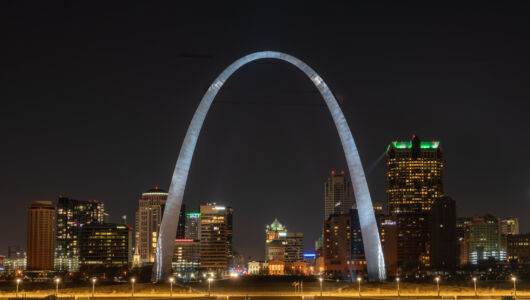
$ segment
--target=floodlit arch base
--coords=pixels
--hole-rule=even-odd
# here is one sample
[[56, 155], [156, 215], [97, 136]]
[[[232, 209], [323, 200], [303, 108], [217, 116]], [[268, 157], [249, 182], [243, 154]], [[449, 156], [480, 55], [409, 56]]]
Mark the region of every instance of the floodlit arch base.
[[211, 85], [203, 97], [192, 119], [182, 145], [173, 175], [157, 242], [156, 261], [153, 270], [153, 279], [161, 282], [171, 275], [171, 264], [176, 233], [183, 196], [192, 159], [199, 135], [208, 111], [216, 95], [228, 78], [237, 70], [248, 63], [256, 60], [269, 58], [283, 60], [297, 67], [309, 77], [325, 100], [337, 129], [343, 148], [350, 173], [358, 210], [367, 264], [368, 276], [370, 280], [386, 280], [385, 264], [376, 221], [369, 191], [361, 161], [352, 135], [344, 115], [331, 91], [321, 77], [310, 67], [302, 61], [288, 54], [272, 51], [264, 51], [250, 54], [241, 58], [233, 63], [223, 71]]

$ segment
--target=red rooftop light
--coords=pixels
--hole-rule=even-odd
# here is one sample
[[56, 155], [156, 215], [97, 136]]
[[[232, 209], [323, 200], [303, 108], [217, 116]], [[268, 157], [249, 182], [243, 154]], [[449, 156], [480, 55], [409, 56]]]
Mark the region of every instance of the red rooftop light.
[[157, 186], [155, 186], [155, 190], [158, 190], [160, 188]]
[[334, 169], [333, 171], [332, 169], [331, 174], [334, 175], [335, 173]]

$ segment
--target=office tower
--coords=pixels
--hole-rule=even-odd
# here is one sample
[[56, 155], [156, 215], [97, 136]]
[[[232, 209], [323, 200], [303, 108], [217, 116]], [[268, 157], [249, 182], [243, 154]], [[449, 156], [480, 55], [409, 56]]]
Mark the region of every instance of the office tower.
[[465, 224], [464, 241], [465, 254], [467, 252], [467, 263], [476, 264], [481, 261], [486, 260], [493, 259], [497, 261], [506, 261], [506, 252], [500, 250], [500, 227], [498, 218], [491, 215], [486, 215], [484, 216], [476, 216], [469, 218], [469, 222]]
[[231, 207], [226, 207], [226, 229], [227, 241], [228, 255], [229, 261], [232, 260], [233, 256], [233, 208]]
[[276, 218], [271, 224], [266, 226], [265, 257], [265, 261], [270, 261], [275, 260], [280, 261], [284, 261], [285, 257], [285, 246], [287, 234], [287, 231], [284, 225], [282, 225]]
[[199, 213], [187, 213], [186, 215], [185, 232], [185, 239], [200, 240], [200, 220], [201, 214]]
[[443, 153], [439, 141], [422, 141], [415, 135], [411, 141], [393, 141], [388, 147], [386, 155], [386, 183], [387, 205], [389, 214], [395, 217], [398, 225], [398, 263], [407, 262], [429, 264], [428, 259], [429, 258], [427, 245], [429, 238], [429, 229], [428, 216], [435, 199], [444, 195], [443, 166]]
[[285, 241], [285, 254], [284, 258], [285, 262], [293, 263], [299, 261], [303, 261], [304, 236], [303, 233], [297, 232], [287, 233]]
[[507, 253], [508, 261], [511, 263], [527, 264], [530, 263], [530, 233], [525, 234], [507, 235]]
[[179, 216], [179, 220], [177, 228], [176, 237], [176, 239], [185, 239], [186, 223], [187, 220], [186, 215], [186, 208], [185, 204], [182, 204]]
[[79, 255], [78, 235], [79, 229], [86, 225], [103, 223], [105, 218], [104, 203], [94, 200], [88, 201], [76, 200], [61, 196], [59, 196], [57, 205], [56, 216], [56, 242], [55, 269], [58, 271], [78, 271]]
[[231, 256], [231, 231], [232, 225], [230, 224], [232, 213], [232, 208], [217, 205], [210, 203], [200, 206], [201, 219], [200, 224], [200, 267], [209, 272], [213, 272], [220, 274], [228, 270], [228, 262]]
[[93, 223], [82, 227], [79, 232], [79, 257], [81, 265], [88, 268], [96, 266], [113, 267], [126, 267], [132, 259], [132, 228], [122, 224], [107, 223], [99, 224]]
[[519, 223], [518, 218], [514, 217], [510, 217], [512, 218], [501, 218], [500, 220], [500, 224], [501, 234], [504, 235], [515, 235], [519, 234]]
[[53, 270], [54, 266], [55, 222], [55, 207], [53, 206], [51, 201], [33, 201], [27, 210], [28, 215], [27, 232], [27, 270], [39, 270], [46, 271]]
[[155, 260], [156, 248], [158, 233], [162, 219], [164, 209], [168, 194], [165, 190], [156, 187], [143, 193], [139, 201], [139, 207], [136, 213], [136, 217], [135, 248], [137, 249], [140, 256], [140, 260], [142, 264], [149, 263], [153, 263]]
[[457, 261], [460, 265], [464, 265], [468, 263], [468, 259], [469, 255], [467, 246], [465, 242], [465, 233], [468, 227], [471, 222], [471, 218], [467, 217], [456, 217], [456, 234], [457, 250], [457, 254], [458, 258]]
[[456, 224], [456, 205], [454, 200], [446, 196], [435, 199], [430, 214], [430, 265], [436, 267], [455, 267], [457, 264], [457, 247]]
[[22, 251], [17, 251], [17, 252], [9, 254], [9, 251], [8, 253], [8, 257], [4, 259], [4, 267], [5, 271], [16, 271], [21, 273], [22, 271], [27, 269], [27, 264], [26, 253]]
[[325, 212], [324, 219], [326, 220], [332, 214], [348, 214], [350, 209], [352, 208], [352, 202], [351, 183], [346, 177], [344, 171], [336, 172], [333, 170], [331, 173], [330, 177], [326, 180], [325, 185], [324, 198], [325, 196]]
[[324, 221], [324, 243], [323, 251], [325, 270], [326, 274], [331, 277], [336, 278], [348, 279], [355, 278], [357, 274], [366, 272], [366, 263], [358, 213], [357, 209], [351, 209], [348, 214], [334, 214], [329, 216], [328, 220]]
[[180, 280], [188, 281], [199, 277], [198, 271], [200, 264], [200, 243], [198, 240], [188, 239], [176, 239], [175, 242], [173, 258], [172, 265], [173, 271], [177, 276]]
[[385, 264], [387, 276], [398, 276], [397, 244], [398, 236], [397, 223], [394, 217], [381, 214], [377, 216], [381, 240], [382, 247], [385, 260]]

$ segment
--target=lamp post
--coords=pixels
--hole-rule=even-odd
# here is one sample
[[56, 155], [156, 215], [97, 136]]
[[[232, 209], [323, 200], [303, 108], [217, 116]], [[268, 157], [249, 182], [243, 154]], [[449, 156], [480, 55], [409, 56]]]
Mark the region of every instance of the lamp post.
[[516, 286], [516, 278], [515, 276], [511, 276], [513, 277], [511, 278], [513, 282], [514, 297], [518, 296], [517, 295]]
[[397, 294], [399, 298], [400, 295], [400, 278], [398, 277], [396, 277], [397, 289]]
[[362, 279], [359, 275], [357, 278], [358, 284], [358, 294], [360, 298], [361, 296], [361, 285]]
[[19, 285], [21, 281], [20, 277], [19, 279], [18, 277], [16, 280], [16, 298], [18, 298], [19, 286]]
[[322, 298], [322, 292], [323, 278], [321, 277], [319, 278], [320, 286], [320, 295]]
[[92, 299], [94, 299], [95, 293], [95, 289], [96, 277], [93, 277], [92, 280]]
[[133, 278], [135, 277], [131, 278], [131, 297], [134, 297], [134, 290], [135, 278]]
[[59, 278], [55, 278], [56, 288], [56, 294], [55, 292], [56, 296], [57, 298], [58, 296], [58, 287], [60, 280]]
[[440, 294], [440, 289], [439, 284], [440, 278], [438, 275], [435, 279], [437, 284], [437, 295], [439, 298]]
[[173, 287], [174, 277], [170, 277], [169, 282], [170, 280], [170, 297], [174, 296], [173, 295]]
[[208, 280], [208, 296], [212, 295], [211, 294], [211, 283], [213, 279], [214, 278], [209, 277]]
[[474, 285], [474, 289], [475, 297], [479, 296], [478, 295], [477, 290], [477, 278], [475, 277], [472, 278]]

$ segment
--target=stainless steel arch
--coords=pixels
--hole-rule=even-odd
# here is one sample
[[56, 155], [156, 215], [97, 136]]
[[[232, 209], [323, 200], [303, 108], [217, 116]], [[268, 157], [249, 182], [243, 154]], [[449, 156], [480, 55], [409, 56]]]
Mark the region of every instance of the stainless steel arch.
[[238, 69], [251, 61], [267, 58], [283, 60], [290, 63], [298, 68], [308, 76], [322, 95], [330, 111], [340, 137], [350, 173], [359, 214], [367, 265], [369, 280], [386, 280], [385, 264], [376, 221], [368, 187], [360, 158], [352, 135], [343, 113], [331, 91], [321, 77], [310, 67], [302, 61], [288, 54], [272, 51], [264, 51], [250, 54], [241, 58], [233, 63], [223, 71], [211, 85], [203, 97], [192, 119], [182, 145], [172, 179], [157, 243], [156, 260], [153, 270], [153, 279], [160, 281], [171, 274], [171, 262], [173, 254], [174, 243], [180, 210], [186, 183], [192, 159], [200, 131], [208, 111], [216, 95], [227, 79]]

